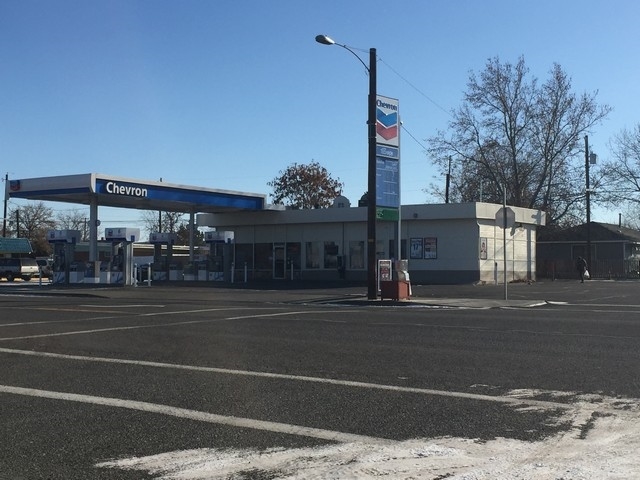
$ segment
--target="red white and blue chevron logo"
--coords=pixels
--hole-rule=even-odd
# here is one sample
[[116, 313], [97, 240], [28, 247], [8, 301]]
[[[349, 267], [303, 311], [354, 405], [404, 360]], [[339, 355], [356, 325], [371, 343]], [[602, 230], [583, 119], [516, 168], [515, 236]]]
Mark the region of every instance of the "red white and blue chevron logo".
[[399, 142], [398, 135], [399, 120], [398, 109], [398, 104], [397, 100], [388, 98], [386, 97], [378, 96], [376, 104], [376, 123], [377, 143], [387, 144], [391, 145], [398, 146]]
[[377, 108], [376, 117], [377, 115], [376, 124], [376, 131], [378, 135], [379, 135], [387, 141], [397, 137], [398, 133], [398, 117], [397, 112], [386, 114], [381, 110]]

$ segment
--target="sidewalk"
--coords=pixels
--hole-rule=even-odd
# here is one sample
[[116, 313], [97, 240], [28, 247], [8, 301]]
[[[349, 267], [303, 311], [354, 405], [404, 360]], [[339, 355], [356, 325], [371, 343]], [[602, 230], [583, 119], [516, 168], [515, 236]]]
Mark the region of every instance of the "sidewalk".
[[369, 306], [470, 308], [480, 309], [513, 307], [514, 308], [527, 308], [543, 305], [547, 303], [538, 288], [523, 284], [508, 285], [508, 290], [511, 296], [504, 297], [504, 286], [496, 285], [412, 285], [412, 299], [396, 301], [387, 299], [368, 300], [366, 285], [332, 282], [303, 284], [297, 281], [295, 285], [284, 283], [234, 284], [190, 282], [154, 282], [150, 287], [145, 284], [135, 287], [131, 286], [127, 287], [111, 285], [82, 284], [68, 285], [40, 284], [33, 282], [17, 282], [10, 285], [0, 284], [0, 295], [7, 294], [58, 296], [80, 296], [117, 299], [153, 300], [158, 302], [208, 298], [212, 301], [221, 300], [232, 300], [256, 302]]

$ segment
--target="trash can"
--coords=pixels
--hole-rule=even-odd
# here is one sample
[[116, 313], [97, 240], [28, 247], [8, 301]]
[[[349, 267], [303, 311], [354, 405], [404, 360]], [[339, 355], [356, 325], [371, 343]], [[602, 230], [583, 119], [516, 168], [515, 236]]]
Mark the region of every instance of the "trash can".
[[384, 300], [385, 298], [395, 300], [403, 300], [410, 299], [410, 284], [408, 281], [400, 280], [394, 280], [390, 281], [380, 281], [381, 291], [381, 300]]

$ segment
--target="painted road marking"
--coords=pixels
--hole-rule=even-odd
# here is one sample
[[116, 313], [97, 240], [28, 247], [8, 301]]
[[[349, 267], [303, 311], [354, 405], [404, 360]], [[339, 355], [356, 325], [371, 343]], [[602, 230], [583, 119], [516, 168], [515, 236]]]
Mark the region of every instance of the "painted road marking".
[[[121, 315], [116, 316], [110, 315], [108, 316], [104, 316], [85, 318], [74, 319], [56, 320], [32, 322], [19, 322], [7, 324], [0, 324], [0, 328], [3, 327], [28, 326], [44, 324], [68, 323], [79, 322], [90, 322], [100, 320], [120, 319], [125, 318]], [[207, 311], [225, 311], [248, 310], [253, 310], [257, 309], [262, 310], [267, 310], [267, 308], [232, 307], [225, 307], [223, 308], [208, 309]], [[129, 314], [135, 316], [148, 316], [148, 314]], [[48, 310], [43, 308], [31, 308], [28, 307], [25, 309]], [[193, 312], [201, 313], [203, 310], [193, 310]], [[189, 313], [184, 311], [174, 313], [181, 314]], [[116, 311], [118, 312], [111, 312], [121, 314], [126, 312]], [[151, 315], [159, 315], [160, 311], [156, 313], [152, 313]], [[101, 310], [100, 313], [110, 313]], [[273, 307], [274, 310], [277, 307]], [[165, 311], [163, 314], [167, 314]]]
[[369, 444], [388, 445], [396, 442], [392, 440], [302, 426], [230, 416], [226, 416], [200, 411], [175, 407], [167, 405], [113, 398], [93, 396], [0, 385], [0, 393], [4, 393], [66, 401], [120, 408], [172, 416], [180, 418], [241, 428], [246, 428], [313, 438], [344, 443], [357, 442]]
[[[0, 341], [4, 341], [67, 336], [99, 333], [160, 327], [177, 326], [193, 324], [219, 322], [233, 320], [265, 318], [280, 316], [303, 315], [322, 313], [319, 311], [296, 311], [292, 312], [282, 312], [253, 315], [246, 315], [213, 319], [196, 320], [176, 322], [172, 322], [160, 324], [153, 324], [113, 327], [88, 330], [82, 330], [65, 332], [8, 337], [0, 338]], [[181, 311], [162, 312], [137, 314], [132, 317], [147, 317], [167, 315], [180, 315], [194, 313], [203, 313], [229, 309], [216, 309], [204, 309]], [[100, 319], [117, 318], [123, 318], [122, 317], [103, 317]], [[333, 311], [330, 313], [338, 313], [338, 311]], [[327, 311], [321, 312], [326, 313]]]
[[167, 306], [163, 304], [128, 304], [112, 305], [87, 304], [83, 305], [79, 305], [80, 307], [99, 308], [127, 308], [132, 307], [136, 308], [140, 307], [144, 308], [148, 307], [149, 308], [164, 308]]
[[297, 381], [367, 389], [448, 397], [507, 404], [522, 406], [523, 405], [554, 409], [561, 408], [570, 408], [566, 403], [536, 400], [524, 398], [514, 398], [510, 396], [496, 396], [418, 388], [353, 381], [297, 375], [229, 369], [223, 368], [185, 365], [156, 362], [98, 357], [71, 355], [4, 348], [0, 348], [0, 353], [15, 354], [38, 357], [78, 361], [131, 365], [148, 367], [212, 373]]

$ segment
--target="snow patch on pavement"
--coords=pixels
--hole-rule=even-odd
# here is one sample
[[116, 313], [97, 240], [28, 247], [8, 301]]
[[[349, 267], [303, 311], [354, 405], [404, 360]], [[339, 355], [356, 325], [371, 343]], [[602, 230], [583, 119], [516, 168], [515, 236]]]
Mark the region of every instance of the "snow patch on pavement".
[[556, 435], [537, 442], [532, 442], [503, 438], [488, 441], [460, 438], [415, 439], [384, 445], [372, 445], [360, 443], [346, 443], [313, 448], [257, 450], [253, 449], [225, 450], [210, 448], [171, 452], [145, 457], [114, 460], [101, 463], [97, 467], [148, 472], [165, 480], [189, 480], [243, 478], [286, 479], [336, 479], [348, 478], [369, 479], [384, 477], [397, 479], [438, 478], [453, 480], [492, 480], [553, 479], [572, 480], [601, 478], [626, 480], [637, 477], [640, 467], [640, 399], [616, 398], [599, 395], [581, 395], [571, 392], [551, 392], [535, 390], [518, 390], [510, 393], [514, 398], [552, 397], [570, 402], [570, 407], [557, 420], [570, 426]]

